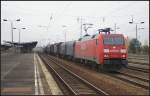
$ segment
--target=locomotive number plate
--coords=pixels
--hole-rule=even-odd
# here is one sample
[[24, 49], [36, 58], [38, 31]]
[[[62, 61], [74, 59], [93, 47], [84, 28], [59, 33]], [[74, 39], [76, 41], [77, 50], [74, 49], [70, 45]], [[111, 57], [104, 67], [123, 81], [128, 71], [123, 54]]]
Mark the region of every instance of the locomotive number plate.
[[110, 52], [119, 52], [119, 50], [110, 50]]

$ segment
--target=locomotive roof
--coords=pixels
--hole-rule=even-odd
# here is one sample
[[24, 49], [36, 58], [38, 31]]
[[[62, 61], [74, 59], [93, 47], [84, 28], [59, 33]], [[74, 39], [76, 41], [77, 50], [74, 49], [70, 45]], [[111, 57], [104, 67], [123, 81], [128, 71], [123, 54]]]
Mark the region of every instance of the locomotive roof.
[[123, 34], [103, 34], [103, 36], [123, 36]]
[[92, 38], [96, 38], [98, 34], [93, 34], [95, 35], [86, 35], [83, 37], [78, 39], [78, 41], [87, 40]]
[[[92, 39], [96, 38], [99, 34], [96, 34], [92, 35], [87, 35], [83, 37], [78, 39], [77, 41], [88, 40], [88, 39]], [[123, 36], [123, 34], [101, 34], [104, 36]]]

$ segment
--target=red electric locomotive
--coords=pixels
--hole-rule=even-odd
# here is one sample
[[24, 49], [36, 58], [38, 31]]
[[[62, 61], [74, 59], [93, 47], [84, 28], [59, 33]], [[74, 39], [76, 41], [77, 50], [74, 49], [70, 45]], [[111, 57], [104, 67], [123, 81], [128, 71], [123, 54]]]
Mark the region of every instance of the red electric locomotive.
[[126, 40], [122, 34], [110, 34], [110, 29], [106, 28], [108, 29], [99, 30], [99, 34], [98, 34], [91, 36], [87, 35], [85, 36], [81, 39], [77, 41], [76, 40], [75, 46], [75, 50], [74, 57], [86, 62], [88, 61], [91, 62], [91, 61], [96, 63], [90, 63], [92, 64], [96, 64], [98, 68], [110, 71], [114, 71], [119, 70], [122, 68], [127, 66], [127, 50], [125, 40]]

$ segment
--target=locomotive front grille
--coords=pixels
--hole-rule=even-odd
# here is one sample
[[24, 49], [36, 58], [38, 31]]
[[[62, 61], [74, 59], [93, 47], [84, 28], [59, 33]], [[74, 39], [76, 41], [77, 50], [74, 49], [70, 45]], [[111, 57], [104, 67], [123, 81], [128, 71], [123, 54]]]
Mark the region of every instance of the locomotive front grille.
[[126, 67], [128, 63], [129, 62], [125, 59], [105, 59], [104, 62], [104, 66], [122, 66]]
[[105, 59], [104, 62], [104, 64], [118, 64], [122, 63], [122, 59]]

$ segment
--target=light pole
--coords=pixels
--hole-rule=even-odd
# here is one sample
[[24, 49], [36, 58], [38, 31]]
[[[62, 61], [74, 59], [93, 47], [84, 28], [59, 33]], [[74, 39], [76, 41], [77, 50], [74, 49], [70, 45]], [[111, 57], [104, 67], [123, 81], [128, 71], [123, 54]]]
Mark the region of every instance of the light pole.
[[21, 28], [19, 32], [19, 44], [21, 41], [21, 31], [20, 33], [21, 29], [25, 30], [23, 29], [27, 29], [25, 28]]
[[83, 21], [82, 17], [78, 17], [77, 19], [78, 23], [80, 21], [81, 26], [80, 24], [80, 38], [82, 38], [82, 24], [83, 26], [82, 21]]
[[[137, 36], [138, 30], [138, 26], [137, 25], [139, 24], [143, 24], [144, 22], [137, 23], [129, 22], [129, 24], [136, 24], [136, 36], [136, 40], [138, 40]], [[142, 27], [141, 29], [143, 29]]]
[[[13, 42], [13, 22], [14, 20], [11, 20], [3, 19], [3, 21], [9, 21], [11, 23], [11, 27], [12, 39], [12, 44]], [[16, 21], [20, 21], [20, 19], [16, 19], [18, 20], [15, 20]]]
[[[64, 35], [65, 39], [65, 43], [66, 41], [66, 29]], [[64, 28], [68, 27], [66, 25], [62, 25], [63, 29]]]
[[14, 29], [18, 29], [19, 33], [19, 42], [18, 40], [19, 44], [21, 40], [20, 41], [21, 37], [21, 29], [27, 29], [25, 28], [12, 28]]
[[117, 24], [115, 22], [115, 27], [114, 30], [116, 35], [116, 30], [121, 28], [117, 27]]
[[[135, 22], [134, 23], [133, 17], [132, 15], [132, 21], [128, 23], [131, 24], [135, 24], [136, 26], [136, 53], [137, 51], [137, 47], [138, 39], [137, 35], [138, 31], [138, 24], [143, 24], [145, 22], [137, 22], [139, 23]], [[140, 28], [143, 29], [145, 28]]]
[[143, 24], [145, 22], [138, 22], [140, 23], [134, 22], [133, 17], [132, 15], [132, 21], [128, 23], [131, 24], [135, 24], [136, 26], [136, 40], [139, 40], [137, 38], [138, 26], [136, 25], [140, 24]]

